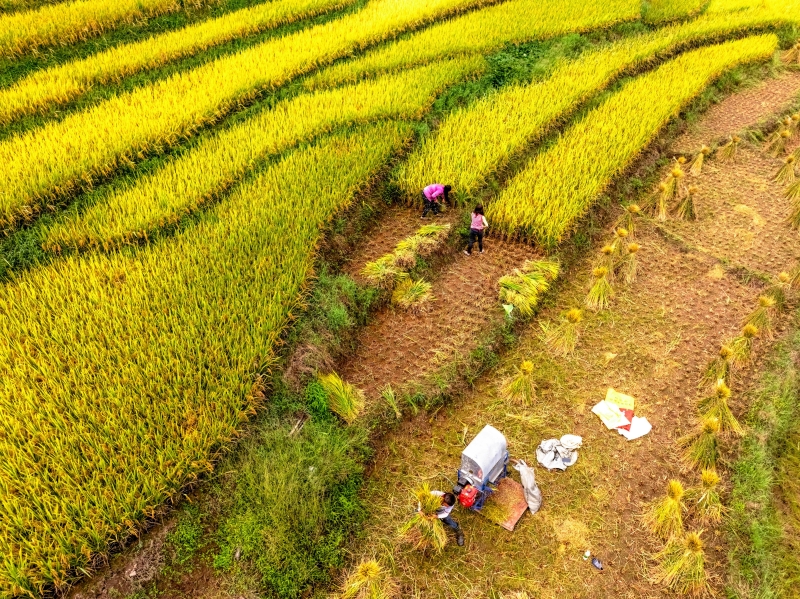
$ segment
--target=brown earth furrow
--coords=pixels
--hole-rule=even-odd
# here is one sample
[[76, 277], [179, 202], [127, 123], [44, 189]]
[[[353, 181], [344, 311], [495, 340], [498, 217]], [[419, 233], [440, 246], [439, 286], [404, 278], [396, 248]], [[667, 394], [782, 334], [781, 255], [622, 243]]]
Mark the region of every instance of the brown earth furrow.
[[[530, 247], [522, 244], [486, 239], [484, 254], [479, 254], [476, 246], [472, 256], [458, 255], [433, 282], [432, 292], [435, 300], [417, 312], [408, 312], [389, 307], [379, 312], [359, 337], [357, 354], [348, 360], [341, 373], [344, 378], [364, 390], [370, 398], [377, 397], [386, 383], [396, 387], [420, 380], [447, 360], [452, 359], [454, 351], [464, 356], [476, 347], [481, 331], [496, 324], [505, 315], [499, 303], [497, 283], [500, 277], [538, 254]], [[392, 221], [382, 225], [394, 231], [403, 229]]]
[[690, 127], [689, 131], [671, 146], [675, 153], [696, 153], [702, 145], [720, 141], [730, 135], [736, 134], [747, 128], [769, 123], [769, 119], [791, 105], [800, 92], [800, 71], [795, 70], [786, 72], [775, 78], [768, 79], [748, 90], [729, 96], [708, 110], [700, 121]]

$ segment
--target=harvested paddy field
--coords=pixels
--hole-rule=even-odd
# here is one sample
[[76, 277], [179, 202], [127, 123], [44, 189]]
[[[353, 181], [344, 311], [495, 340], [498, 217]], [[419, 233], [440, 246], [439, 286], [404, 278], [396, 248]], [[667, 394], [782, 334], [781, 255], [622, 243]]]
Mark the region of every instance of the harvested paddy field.
[[[266, 597], [281, 599], [396, 597], [656, 596], [717, 591], [743, 599], [790, 587], [799, 574], [786, 557], [794, 532], [791, 486], [796, 466], [789, 432], [795, 427], [793, 310], [800, 285], [798, 149], [798, 0], [211, 0], [0, 0], [0, 364], [0, 598]], [[504, 431], [513, 456], [533, 464], [537, 442], [566, 432], [583, 436], [579, 462], [559, 476], [537, 467], [545, 507], [507, 534], [474, 511], [455, 511], [466, 532], [466, 548], [444, 543], [439, 500], [424, 484], [450, 490], [460, 451], [488, 421]], [[636, 397], [636, 413], [653, 423], [652, 433], [629, 443], [603, 428], [590, 409], [611, 385]], [[448, 205], [442, 217], [419, 219], [422, 196]], [[715, 354], [714, 371], [714, 394], [696, 385]], [[485, 251], [463, 254], [468, 239], [485, 234]], [[588, 548], [606, 564], [595, 572], [579, 557]], [[649, 509], [658, 530], [661, 540], [643, 527], [640, 516]], [[706, 468], [687, 467], [683, 446], [694, 429], [690, 458]], [[670, 498], [657, 512], [646, 506], [664, 493], [669, 480]], [[490, 504], [484, 513], [502, 521], [507, 511]]]

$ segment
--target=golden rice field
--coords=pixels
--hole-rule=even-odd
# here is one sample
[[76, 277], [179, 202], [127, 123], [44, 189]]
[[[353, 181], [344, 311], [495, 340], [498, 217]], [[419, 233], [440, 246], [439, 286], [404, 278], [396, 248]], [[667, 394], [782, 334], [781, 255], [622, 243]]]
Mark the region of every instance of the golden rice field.
[[277, 0], [264, 4], [258, 4], [184, 28], [149, 38], [140, 42], [123, 45], [54, 67], [34, 72], [8, 88], [0, 90], [0, 122], [8, 123], [23, 115], [42, 111], [50, 107], [71, 101], [96, 85], [118, 81], [124, 77], [163, 65], [233, 39], [269, 29], [313, 15], [352, 4], [355, 0]]
[[[90, 36], [97, 35], [124, 22], [153, 16], [179, 10], [182, 6], [180, 0], [73, 0], [0, 16], [0, 57], [17, 56], [32, 52], [41, 47], [68, 44]], [[210, 0], [193, 0], [192, 4], [201, 5]]]
[[645, 0], [643, 4], [643, 18], [646, 22], [653, 23], [662, 23], [685, 18], [698, 14], [706, 4], [707, 0]]
[[[551, 248], [564, 240], [611, 182], [635, 160], [662, 128], [721, 74], [739, 65], [770, 61], [800, 20], [800, 0], [650, 0], [644, 10], [640, 0], [251, 0], [194, 22], [68, 54], [72, 46], [135, 21], [145, 29], [150, 19], [186, 8], [177, 0], [0, 0], [0, 58], [20, 71], [0, 91], [0, 227], [6, 240], [39, 226], [44, 263], [15, 271], [0, 287], [0, 599], [49, 596], [89, 571], [117, 544], [133, 534], [191, 482], [212, 471], [216, 460], [265, 401], [262, 377], [276, 364], [287, 328], [300, 313], [313, 279], [317, 248], [333, 221], [378, 179], [407, 200], [433, 180], [452, 184], [458, 198], [488, 197], [487, 218], [500, 232]], [[513, 45], [614, 28], [613, 36], [588, 35], [586, 48], [549, 66], [533, 80], [487, 83], [493, 56]], [[436, 104], [451, 91], [483, 84], [485, 91], [450, 108]], [[614, 89], [578, 118], [581, 107], [609, 88]], [[557, 140], [540, 151], [534, 144], [557, 130]], [[499, 173], [509, 174], [499, 189], [491, 188]]]
[[496, 200], [489, 206], [487, 216], [506, 234], [536, 239], [541, 244], [551, 246], [559, 242], [610, 183], [614, 175], [621, 173], [680, 109], [725, 70], [742, 63], [769, 59], [778, 47], [775, 35], [762, 35], [690, 51], [635, 79], [586, 115], [582, 120], [564, 131], [556, 144], [539, 154], [520, 172], [512, 178]]
[[785, 14], [771, 14], [755, 10], [726, 14], [704, 16], [687, 23], [669, 26], [651, 33], [626, 38], [597, 51], [586, 53], [577, 60], [557, 66], [548, 78], [537, 84], [512, 86], [452, 113], [433, 135], [422, 141], [400, 169], [396, 179], [409, 198], [430, 178], [450, 181], [461, 195], [468, 197], [486, 185], [487, 179], [498, 174], [510, 160], [547, 132], [567, 114], [592, 94], [605, 87], [623, 72], [633, 72], [660, 55], [732, 34], [743, 33], [768, 23], [789, 20]]
[[137, 182], [110, 195], [77, 218], [62, 222], [49, 232], [46, 244], [51, 249], [118, 246], [175, 222], [230, 185], [265, 157], [277, 154], [303, 141], [343, 125], [379, 119], [408, 119], [419, 117], [445, 87], [480, 71], [484, 65], [483, 58], [469, 57], [430, 65], [346, 87], [299, 96], [206, 140], [191, 151]]

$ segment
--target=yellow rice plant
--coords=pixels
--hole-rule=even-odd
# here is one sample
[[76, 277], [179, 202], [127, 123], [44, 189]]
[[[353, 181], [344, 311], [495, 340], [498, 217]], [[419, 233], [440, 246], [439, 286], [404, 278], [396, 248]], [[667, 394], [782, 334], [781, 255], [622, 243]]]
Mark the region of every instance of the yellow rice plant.
[[694, 203], [694, 199], [699, 191], [697, 187], [693, 185], [691, 185], [686, 188], [683, 196], [680, 200], [675, 209], [675, 216], [681, 220], [693, 221], [697, 219]]
[[423, 279], [413, 280], [409, 277], [404, 277], [397, 285], [392, 295], [392, 305], [396, 306], [404, 310], [409, 310], [415, 312], [421, 310], [423, 306], [436, 299], [431, 290], [433, 285]]
[[761, 331], [753, 324], [747, 323], [742, 329], [739, 335], [738, 335], [724, 344], [729, 348], [730, 352], [729, 360], [732, 366], [741, 367], [751, 363], [753, 347], [756, 338], [760, 335]]
[[441, 507], [441, 497], [432, 493], [428, 483], [424, 483], [421, 487], [417, 488], [413, 492], [418, 504], [416, 513], [399, 530], [401, 540], [413, 545], [414, 549], [425, 551], [432, 549], [440, 553], [447, 543], [447, 536], [444, 526], [438, 516], [437, 510]]
[[555, 326], [550, 323], [541, 322], [540, 327], [542, 330], [542, 339], [551, 351], [560, 356], [566, 356], [572, 353], [577, 345], [580, 335], [580, 324], [583, 319], [583, 315], [581, 309], [573, 308], [563, 314], [559, 323]]
[[674, 591], [679, 597], [713, 597], [714, 595], [705, 566], [705, 559], [704, 546], [700, 535], [703, 531], [689, 532], [682, 538], [671, 538], [661, 551], [654, 555], [654, 559], [658, 562], [654, 570], [652, 580], [656, 583], [663, 584]]
[[778, 157], [785, 152], [786, 147], [792, 136], [792, 131], [789, 129], [780, 127], [768, 137], [765, 147], [766, 151], [775, 157]]
[[682, 459], [687, 465], [693, 468], [708, 469], [715, 469], [719, 456], [719, 443], [720, 421], [714, 417], [708, 417], [701, 420], [694, 431], [681, 438], [679, 442], [684, 448]]
[[66, 1], [64, 0], [0, 0], [0, 11], [12, 11], [29, 10], [43, 5], [52, 4], [56, 4]]
[[721, 522], [727, 511], [721, 501], [719, 485], [721, 480], [719, 475], [712, 469], [706, 469], [701, 472], [701, 484], [699, 487], [690, 489], [687, 493], [687, 498], [694, 504], [697, 515], [702, 523], [717, 524]]
[[797, 7], [792, 0], [788, 0], [788, 5], [785, 0], [710, 0], [703, 14], [712, 15], [730, 13], [735, 13], [757, 9], [762, 11], [783, 14], [795, 11]]
[[325, 374], [318, 374], [317, 379], [327, 394], [328, 406], [333, 412], [339, 416], [348, 424], [353, 423], [363, 409], [365, 402], [364, 392], [345, 381], [335, 372]]
[[[488, 53], [509, 43], [519, 43], [533, 39], [542, 39], [573, 32], [587, 31], [638, 18], [641, 3], [624, 0], [602, 3], [582, 3], [572, 0], [559, 2], [552, 0], [511, 0], [504, 3], [432, 26], [405, 39], [367, 53], [363, 56], [328, 68], [309, 78], [305, 85], [314, 88], [349, 81], [387, 71], [404, 68], [451, 56], [477, 52]], [[763, 28], [800, 23], [800, 0], [712, 0], [706, 13], [689, 22], [668, 26], [654, 33], [675, 34], [675, 42], [690, 45], [702, 39], [718, 40], [730, 35]]]
[[560, 271], [559, 262], [547, 260], [539, 261], [526, 261], [520, 269], [514, 269], [512, 273], [501, 277], [498, 283], [499, 289], [499, 298], [502, 303], [511, 305], [517, 309], [524, 318], [532, 317], [541, 296], [549, 289], [551, 284], [557, 277]]
[[655, 24], [660, 24], [697, 15], [707, 3], [708, 0], [644, 0], [642, 3], [642, 18], [646, 23]]
[[349, 53], [435, 19], [492, 0], [377, 0], [367, 4], [363, 10], [336, 20], [268, 41], [242, 51], [109, 99], [83, 112], [72, 114], [60, 121], [0, 142], [0, 162], [5, 166], [0, 173], [0, 226], [9, 226], [24, 215], [34, 212], [45, 202], [68, 195], [78, 188], [91, 184], [92, 178], [109, 176], [121, 164], [140, 159], [146, 153], [157, 153], [191, 135], [202, 126], [218, 119], [236, 106], [295, 77]]
[[416, 264], [416, 258], [429, 256], [445, 242], [451, 228], [449, 224], [440, 225], [430, 224], [422, 227], [413, 235], [402, 240], [397, 244], [392, 252], [366, 264], [360, 273], [379, 288], [392, 289], [397, 281], [404, 279], [407, 274]]
[[[75, 0], [52, 5], [46, 5], [36, 9], [4, 15], [0, 15], [0, 56], [5, 58], [18, 56], [42, 47], [69, 44], [88, 37], [97, 35], [122, 23], [180, 10], [182, 3], [178, 0]], [[215, 0], [196, 0], [190, 4], [200, 5], [209, 3]]]
[[401, 596], [399, 587], [390, 574], [376, 559], [362, 561], [347, 578], [343, 584], [340, 599], [394, 599]]
[[392, 253], [381, 257], [374, 261], [367, 263], [362, 270], [360, 274], [366, 278], [370, 283], [378, 288], [383, 289], [391, 290], [395, 287], [396, 282], [408, 276], [406, 272], [396, 264], [395, 257]]
[[685, 161], [682, 156], [671, 170], [664, 180], [657, 186], [656, 196], [653, 208], [654, 214], [658, 220], [662, 222], [666, 221], [669, 207], [674, 200], [683, 198], [685, 194], [685, 186], [683, 182], [685, 174], [681, 166]]
[[304, 84], [311, 89], [355, 80], [365, 76], [426, 63], [448, 57], [474, 53], [487, 54], [509, 43], [519, 43], [534, 39], [546, 39], [574, 32], [580, 32], [607, 27], [619, 22], [630, 21], [638, 18], [640, 3], [635, 0], [612, 0], [608, 2], [582, 2], [578, 0], [511, 0], [439, 23], [383, 48], [370, 51], [362, 57], [329, 67], [310, 77]]
[[772, 340], [774, 329], [774, 322], [778, 314], [777, 301], [771, 294], [765, 294], [758, 297], [758, 307], [745, 319], [745, 325], [751, 325], [768, 338]]
[[731, 396], [731, 390], [723, 380], [719, 380], [716, 384], [713, 393], [703, 398], [699, 401], [698, 406], [703, 418], [714, 418], [719, 422], [720, 432], [732, 432], [737, 435], [742, 436], [744, 433], [744, 429], [733, 414], [729, 405], [729, 400]]
[[718, 354], [708, 365], [699, 384], [701, 387], [713, 384], [718, 384], [718, 380], [726, 384], [730, 383], [731, 361], [733, 352], [727, 345], [723, 345]]
[[625, 211], [619, 221], [619, 224], [628, 231], [628, 235], [630, 239], [635, 239], [635, 232], [638, 227], [638, 222], [641, 217], [642, 209], [638, 204], [630, 204], [625, 207]]
[[777, 314], [784, 313], [787, 308], [787, 303], [792, 293], [791, 273], [783, 271], [779, 273], [773, 280], [772, 284], [767, 289], [764, 294], [774, 301], [773, 311]]
[[622, 272], [624, 282], [629, 285], [634, 283], [636, 281], [638, 268], [637, 267], [638, 262], [637, 255], [641, 248], [641, 246], [636, 242], [627, 244], [626, 249], [626, 253], [622, 263]]
[[724, 145], [720, 147], [717, 153], [718, 158], [723, 162], [728, 162], [733, 161], [736, 157], [741, 139], [739, 136], [731, 136], [728, 141]]
[[600, 257], [597, 263], [597, 267], [602, 268], [606, 271], [608, 280], [613, 281], [615, 278], [616, 272], [616, 267], [618, 266], [617, 255], [614, 245], [604, 245], [600, 251]]
[[790, 64], [795, 63], [800, 64], [800, 42], [798, 42], [788, 50], [782, 55], [782, 60], [785, 62]]
[[775, 181], [784, 185], [791, 185], [796, 180], [795, 172], [797, 160], [794, 155], [790, 155], [784, 159], [784, 164], [777, 172], [773, 179]]
[[198, 476], [209, 471], [218, 452], [237, 435], [237, 429], [263, 398], [258, 375], [272, 364], [275, 349], [306, 288], [322, 228], [351, 203], [354, 196], [413, 136], [410, 125], [382, 124], [320, 140], [317, 145], [291, 153], [236, 190], [229, 199], [168, 240], [122, 253], [73, 256], [21, 275], [0, 288], [0, 432], [0, 556], [0, 597], [41, 595], [46, 586], [64, 587], [80, 569], [90, 569], [95, 557], [137, 530], [142, 518], [155, 516], [161, 504]]
[[190, 151], [133, 183], [112, 192], [81, 215], [57, 224], [48, 232], [44, 245], [47, 249], [113, 247], [144, 237], [159, 228], [176, 222], [228, 188], [258, 161], [338, 126], [381, 118], [415, 118], [421, 116], [439, 91], [481, 68], [484, 61], [480, 58], [462, 58], [339, 89], [303, 95], [280, 103], [274, 107], [204, 140]]
[[132, 74], [152, 69], [234, 39], [276, 27], [306, 17], [352, 4], [356, 0], [276, 0], [258, 4], [215, 18], [129, 44], [125, 44], [53, 67], [37, 71], [0, 91], [0, 122], [7, 123], [22, 115], [35, 113], [53, 106], [67, 103], [85, 93], [95, 85], [113, 83]]
[[534, 239], [546, 246], [557, 244], [607, 187], [614, 177], [626, 168], [679, 110], [724, 71], [739, 64], [763, 60], [771, 56], [777, 47], [777, 38], [773, 35], [761, 35], [703, 48], [686, 53], [654, 70], [633, 80], [564, 132], [556, 144], [533, 159], [526, 168], [512, 178], [506, 188], [488, 208], [486, 217], [499, 230], [509, 235]]
[[694, 176], [699, 176], [701, 173], [705, 158], [711, 153], [711, 148], [704, 144], [699, 151], [694, 159], [690, 168], [690, 174]]
[[593, 269], [592, 274], [594, 279], [585, 299], [584, 302], [587, 307], [595, 312], [609, 308], [610, 304], [610, 300], [614, 297], [615, 293], [609, 279], [611, 271], [607, 268], [602, 266]]
[[502, 393], [506, 399], [512, 402], [521, 401], [523, 406], [530, 406], [533, 399], [535, 399], [536, 390], [533, 361], [528, 360], [523, 360], [519, 367], [515, 366], [513, 374], [504, 384], [502, 388]]
[[667, 493], [665, 497], [650, 504], [642, 516], [644, 524], [654, 533], [665, 539], [681, 535], [683, 531], [683, 513], [686, 509], [683, 501], [684, 491], [683, 485], [677, 480], [669, 480], [667, 488]]
[[[424, 139], [398, 171], [396, 179], [407, 198], [417, 198], [422, 187], [432, 180], [448, 182], [461, 197], [472, 195], [506, 166], [512, 158], [541, 137], [589, 97], [607, 86], [623, 72], [641, 67], [661, 54], [750, 27], [750, 20], [740, 15], [704, 19], [663, 28], [651, 33], [625, 38], [604, 48], [584, 53], [579, 59], [558, 64], [545, 80], [528, 85], [522, 84], [512, 85], [452, 113], [445, 119], [435, 133]], [[440, 48], [440, 44], [429, 43], [425, 48]], [[349, 62], [332, 68], [343, 69]], [[390, 52], [392, 45], [381, 52]], [[399, 54], [398, 60], [408, 57]]]

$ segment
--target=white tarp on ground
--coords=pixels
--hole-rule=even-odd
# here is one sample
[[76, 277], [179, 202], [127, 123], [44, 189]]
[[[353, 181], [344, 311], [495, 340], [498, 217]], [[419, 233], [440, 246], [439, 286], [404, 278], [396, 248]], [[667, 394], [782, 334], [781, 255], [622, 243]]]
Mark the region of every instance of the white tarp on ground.
[[582, 443], [582, 437], [575, 435], [567, 434], [558, 439], [549, 439], [541, 442], [536, 451], [537, 461], [549, 470], [558, 469], [562, 471], [576, 462], [578, 458], [578, 454], [577, 449], [581, 447]]

